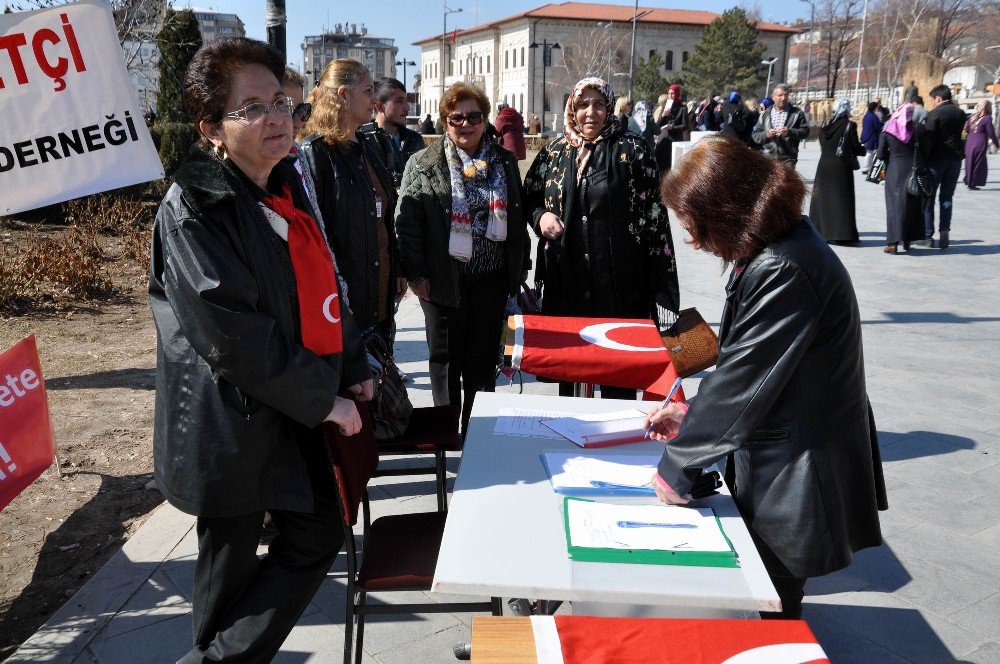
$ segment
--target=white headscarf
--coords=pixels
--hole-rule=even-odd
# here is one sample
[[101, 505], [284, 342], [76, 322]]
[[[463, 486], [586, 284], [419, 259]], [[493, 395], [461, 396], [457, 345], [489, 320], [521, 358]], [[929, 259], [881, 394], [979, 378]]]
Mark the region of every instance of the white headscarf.
[[840, 119], [841, 118], [850, 116], [852, 106], [850, 101], [846, 98], [841, 98], [836, 100], [832, 115], [825, 121], [823, 126], [827, 126]]
[[641, 132], [645, 132], [649, 108], [647, 102], [643, 100], [641, 100], [636, 103], [632, 117], [636, 122], [639, 127]]

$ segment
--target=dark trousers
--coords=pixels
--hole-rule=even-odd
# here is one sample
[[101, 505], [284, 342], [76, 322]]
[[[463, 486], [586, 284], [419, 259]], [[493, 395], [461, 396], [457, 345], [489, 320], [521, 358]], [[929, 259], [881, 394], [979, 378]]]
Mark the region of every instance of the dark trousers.
[[[611, 386], [600, 385], [600, 392], [601, 398], [631, 400], [635, 400], [637, 395], [637, 389]], [[574, 396], [574, 383], [570, 382], [559, 382], [559, 396]]]
[[953, 208], [953, 198], [961, 171], [962, 157], [953, 157], [933, 162], [929, 162], [926, 167], [934, 173], [939, 183], [937, 190], [929, 196], [925, 198], [923, 211], [924, 215], [925, 237], [932, 237], [934, 233], [934, 207], [936, 195], [940, 202], [940, 214], [939, 231], [950, 231]]
[[272, 510], [270, 514], [278, 533], [262, 560], [256, 555], [264, 512], [228, 517], [210, 518], [200, 517], [197, 521], [199, 552], [195, 570], [193, 594], [193, 625], [195, 646], [179, 664], [216, 662], [263, 663], [270, 662], [314, 595], [343, 545], [343, 531], [330, 476], [330, 487], [316, 493], [313, 513]]
[[771, 580], [782, 603], [782, 612], [761, 612], [761, 619], [800, 619], [802, 615], [802, 602], [804, 595], [805, 578], [784, 577], [771, 575]]
[[479, 391], [493, 392], [508, 289], [506, 275], [481, 279], [470, 278], [463, 284], [459, 308], [450, 307], [421, 299], [420, 304], [424, 312], [429, 356], [429, 371], [434, 405], [462, 405], [462, 432], [466, 430], [470, 416], [475, 393]]

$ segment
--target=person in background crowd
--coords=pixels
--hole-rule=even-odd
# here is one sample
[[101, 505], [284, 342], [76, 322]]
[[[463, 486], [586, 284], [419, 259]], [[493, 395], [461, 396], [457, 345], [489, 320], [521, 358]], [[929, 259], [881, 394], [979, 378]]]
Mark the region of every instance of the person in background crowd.
[[753, 133], [753, 140], [762, 146], [764, 154], [771, 158], [782, 162], [793, 170], [797, 162], [799, 142], [807, 138], [811, 129], [803, 112], [788, 101], [789, 86], [783, 83], [775, 86], [772, 92], [773, 106], [766, 112], [762, 113]]
[[853, 171], [858, 168], [858, 157], [866, 153], [859, 141], [856, 123], [850, 120], [851, 106], [849, 99], [842, 98], [837, 100], [832, 113], [819, 130], [819, 142], [821, 153], [812, 189], [809, 214], [810, 220], [825, 240], [837, 244], [858, 244], [859, 240], [856, 218], [855, 192]]
[[914, 104], [913, 117], [914, 122], [921, 125], [925, 124], [928, 114], [928, 112], [924, 105], [924, 99], [918, 95], [914, 97], [912, 103]]
[[429, 112], [424, 119], [421, 124], [421, 134], [426, 135], [431, 135], [435, 133], [434, 125], [432, 119], [431, 115]]
[[394, 186], [398, 189], [406, 162], [414, 154], [424, 148], [424, 141], [420, 134], [406, 127], [406, 119], [409, 113], [409, 104], [406, 97], [406, 91], [402, 82], [390, 77], [381, 77], [374, 82], [375, 104], [375, 119], [361, 126], [359, 130], [364, 138], [371, 143], [392, 176]]
[[964, 182], [971, 191], [986, 185], [988, 171], [987, 156], [989, 142], [992, 141], [995, 147], [1000, 151], [1000, 145], [993, 125], [992, 114], [992, 103], [988, 100], [983, 98], [977, 105], [974, 112], [967, 122], [965, 129], [967, 136], [965, 148], [965, 175]]
[[152, 127], [156, 120], [156, 114], [152, 107], [148, 106], [144, 115], [144, 120], [147, 127]]
[[656, 439], [666, 443], [656, 474], [651, 478], [658, 497], [667, 504], [686, 504], [689, 490], [703, 469], [726, 458], [726, 480], [780, 598], [783, 612], [761, 615], [766, 618], [799, 619], [806, 579], [848, 567], [855, 551], [882, 544], [878, 511], [888, 509], [876, 430], [866, 391], [860, 313], [850, 276], [837, 257], [800, 214], [806, 187], [797, 173], [728, 139], [710, 137], [699, 142], [663, 180], [661, 193], [695, 248], [708, 251], [732, 267], [719, 333], [718, 367], [704, 378], [689, 406], [674, 404], [654, 409], [647, 418]]
[[918, 89], [915, 84], [915, 80], [911, 80], [908, 86], [904, 89], [903, 94], [903, 102], [915, 103], [916, 99], [918, 96]]
[[665, 108], [667, 107], [670, 97], [668, 93], [664, 93], [658, 97], [657, 101], [652, 113], [652, 118], [654, 123], [659, 127], [659, 121]]
[[660, 139], [655, 149], [655, 156], [658, 168], [662, 173], [667, 171], [671, 167], [673, 142], [684, 141], [689, 130], [688, 109], [681, 100], [682, 90], [680, 85], [674, 84], [668, 90], [667, 97], [657, 123], [660, 129]]
[[737, 140], [748, 146], [753, 142], [751, 136], [754, 126], [751, 117], [738, 92], [732, 91], [729, 96], [727, 102], [722, 105], [722, 121], [720, 131], [724, 134]]
[[434, 133], [438, 135], [443, 135], [445, 132], [445, 126], [442, 122], [440, 118], [435, 120], [434, 127]]
[[406, 282], [400, 269], [392, 212], [396, 202], [396, 191], [392, 178], [376, 149], [357, 130], [370, 118], [373, 107], [374, 86], [368, 70], [356, 60], [339, 59], [331, 62], [320, 76], [319, 83], [310, 94], [313, 112], [306, 126], [307, 136], [303, 143], [303, 151], [310, 171], [314, 177], [320, 211], [326, 223], [326, 232], [350, 292], [352, 313], [362, 330], [376, 325], [388, 343], [392, 336], [394, 302], [405, 294]]
[[772, 107], [774, 103], [772, 97], [765, 97], [760, 100], [760, 104], [758, 110], [758, 115], [762, 115]]
[[870, 171], [874, 159], [883, 125], [876, 111], [877, 103], [873, 101], [868, 104], [867, 109], [862, 122], [862, 130], [860, 141], [866, 152], [866, 161], [861, 173], [866, 174]]
[[[600, 78], [586, 78], [577, 83], [567, 101], [564, 120], [564, 135], [547, 144], [538, 154], [525, 179], [529, 215], [536, 233], [540, 236], [535, 285], [541, 283], [543, 313], [549, 315], [639, 318], [658, 318], [657, 305], [676, 316], [679, 309], [679, 288], [669, 222], [657, 196], [658, 175], [651, 149], [636, 135], [626, 131], [617, 116], [610, 113], [613, 96], [610, 86]], [[602, 385], [602, 397], [636, 399], [636, 389]], [[561, 383], [560, 395], [572, 395], [572, 383]]]
[[[309, 604], [344, 543], [334, 478], [325, 452], [320, 424], [332, 421], [343, 435], [355, 435], [363, 425], [354, 401], [371, 399], [373, 383], [359, 333], [347, 308], [338, 305], [334, 261], [317, 226], [295, 170], [285, 158], [292, 146], [292, 100], [283, 93], [284, 55], [261, 41], [232, 37], [210, 43], [195, 53], [184, 79], [184, 104], [203, 137], [173, 177], [174, 182], [159, 207], [153, 231], [149, 294], [157, 335], [157, 379], [153, 452], [157, 486], [172, 505], [197, 517], [198, 552], [192, 591], [194, 646], [180, 662], [270, 661]], [[271, 513], [277, 534], [261, 559], [257, 553], [265, 509]]]
[[878, 115], [880, 119], [883, 124], [886, 122], [890, 115], [887, 109], [882, 105], [882, 101], [880, 97], [877, 97], [873, 100], [876, 104], [876, 109], [875, 111]]
[[650, 151], [654, 150], [656, 132], [649, 108], [648, 103], [643, 100], [639, 100], [635, 105], [632, 115], [629, 119], [627, 125], [627, 129], [639, 136], [645, 141]]
[[524, 125], [523, 118], [517, 110], [502, 101], [498, 106], [498, 111], [495, 125], [501, 146], [514, 155], [518, 161], [526, 159], [526, 150], [524, 138]]
[[531, 266], [524, 203], [517, 161], [514, 156], [484, 136], [485, 122], [491, 110], [489, 99], [481, 89], [459, 82], [447, 89], [441, 99], [439, 115], [448, 124], [447, 136], [413, 157], [406, 168], [396, 213], [396, 224], [403, 266], [413, 292], [418, 296], [425, 316], [431, 386], [435, 405], [462, 405], [462, 431], [466, 431], [476, 391], [494, 391], [496, 362], [507, 298], [515, 294]]
[[537, 114], [532, 114], [529, 123], [528, 134], [535, 136], [541, 135], [542, 131], [541, 124]]
[[701, 102], [697, 116], [697, 126], [700, 131], [719, 131], [721, 128], [722, 112], [721, 105], [722, 107], [721, 98], [707, 98]]
[[627, 97], [621, 96], [616, 100], [614, 108], [614, 113], [622, 127], [627, 128], [632, 111], [632, 107], [631, 103]]
[[919, 240], [923, 235], [922, 203], [920, 197], [908, 194], [906, 184], [913, 171], [915, 159], [919, 165], [921, 156], [914, 151], [924, 131], [924, 127], [913, 120], [914, 104], [904, 103], [893, 113], [879, 137], [878, 157], [886, 162], [885, 193], [887, 228], [887, 243], [882, 252], [896, 255], [900, 243], [907, 252], [912, 241]]
[[947, 249], [949, 245], [954, 193], [961, 170], [964, 151], [962, 132], [966, 122], [966, 113], [952, 102], [952, 94], [948, 85], [938, 85], [929, 92], [935, 107], [929, 112], [925, 121], [926, 132], [921, 140], [921, 149], [925, 157], [925, 164], [938, 184], [934, 191], [924, 199], [924, 244], [928, 247], [933, 247], [935, 197], [939, 195], [940, 203], [939, 242], [941, 250]]

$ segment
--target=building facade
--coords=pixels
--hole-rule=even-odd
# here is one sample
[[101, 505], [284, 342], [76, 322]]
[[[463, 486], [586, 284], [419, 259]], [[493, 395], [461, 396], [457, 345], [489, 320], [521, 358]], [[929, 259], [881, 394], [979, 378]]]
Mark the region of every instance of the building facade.
[[[627, 93], [632, 7], [575, 2], [547, 5], [502, 19], [447, 34], [443, 42], [440, 35], [415, 42], [421, 49], [420, 116], [430, 112], [435, 118], [443, 89], [459, 81], [469, 82], [485, 90], [495, 109], [497, 102], [506, 102], [527, 118], [536, 113], [541, 120], [544, 111], [547, 131], [560, 130], [565, 100], [572, 86], [581, 75], [610, 76], [612, 86], [619, 95]], [[720, 15], [711, 12], [663, 9], [645, 9], [640, 7], [636, 24], [635, 60], [649, 58], [654, 52], [664, 60], [664, 77], [669, 80], [682, 74], [684, 66], [707, 25]], [[762, 59], [779, 58], [772, 75], [772, 81], [784, 80], [789, 38], [797, 32], [793, 27], [759, 22], [761, 41], [768, 47]], [[546, 44], [560, 44], [559, 49], [545, 48]], [[543, 95], [543, 68], [546, 89]], [[601, 43], [608, 54], [601, 53]]]
[[364, 24], [337, 24], [333, 30], [314, 36], [306, 36], [301, 46], [303, 51], [303, 70], [307, 78], [306, 95], [310, 92], [327, 65], [334, 60], [344, 58], [354, 59], [364, 64], [375, 78], [383, 76], [396, 77], [396, 58], [398, 50], [393, 39], [371, 36]]

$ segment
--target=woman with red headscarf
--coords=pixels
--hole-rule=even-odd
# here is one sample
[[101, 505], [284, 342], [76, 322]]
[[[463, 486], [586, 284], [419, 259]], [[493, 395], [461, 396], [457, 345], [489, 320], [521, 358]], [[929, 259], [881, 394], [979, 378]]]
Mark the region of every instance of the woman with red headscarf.
[[672, 145], [674, 141], [685, 141], [685, 132], [689, 130], [689, 121], [687, 107], [681, 102], [682, 90], [680, 85], [674, 84], [668, 89], [668, 98], [657, 121], [660, 128], [660, 139], [655, 152], [658, 167], [662, 173], [670, 169], [672, 158]]

